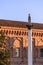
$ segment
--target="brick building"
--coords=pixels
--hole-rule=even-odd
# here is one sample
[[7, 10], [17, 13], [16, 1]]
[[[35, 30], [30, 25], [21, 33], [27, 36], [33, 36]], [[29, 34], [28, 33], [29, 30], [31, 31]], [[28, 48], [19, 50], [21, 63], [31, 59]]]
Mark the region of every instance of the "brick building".
[[[6, 37], [6, 41], [5, 39], [6, 43], [6, 44], [10, 51], [10, 59], [11, 65], [28, 65], [28, 30], [26, 26], [28, 23], [28, 22], [19, 21], [5, 20], [0, 20], [0, 31], [4, 32], [4, 33]], [[43, 65], [43, 24], [39, 23], [32, 23], [33, 27], [32, 28], [32, 38], [33, 52], [33, 65]]]

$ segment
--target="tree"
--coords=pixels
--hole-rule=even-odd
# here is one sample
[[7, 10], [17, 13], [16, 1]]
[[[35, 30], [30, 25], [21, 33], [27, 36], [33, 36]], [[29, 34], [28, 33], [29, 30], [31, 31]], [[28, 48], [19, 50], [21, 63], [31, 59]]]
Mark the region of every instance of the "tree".
[[10, 57], [9, 49], [7, 47], [5, 41], [5, 37], [3, 33], [1, 31], [0, 34], [0, 65], [10, 65], [9, 57]]

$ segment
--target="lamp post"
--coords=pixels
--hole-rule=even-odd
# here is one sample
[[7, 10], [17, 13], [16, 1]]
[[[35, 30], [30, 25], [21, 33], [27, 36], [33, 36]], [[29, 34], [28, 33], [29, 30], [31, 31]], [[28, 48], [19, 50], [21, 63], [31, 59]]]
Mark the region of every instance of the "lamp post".
[[28, 23], [27, 27], [28, 29], [28, 65], [32, 65], [33, 64], [32, 61], [32, 29], [31, 18], [30, 14], [29, 13], [28, 19]]

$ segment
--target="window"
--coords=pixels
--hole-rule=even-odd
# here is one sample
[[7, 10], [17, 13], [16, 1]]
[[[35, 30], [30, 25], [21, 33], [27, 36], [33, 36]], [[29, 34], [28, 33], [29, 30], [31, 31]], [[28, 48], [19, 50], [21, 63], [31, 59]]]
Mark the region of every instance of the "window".
[[15, 40], [13, 44], [13, 57], [19, 57], [20, 55], [20, 41], [19, 40], [15, 38]]
[[35, 38], [32, 38], [33, 47], [35, 47]]
[[20, 56], [19, 55], [19, 50], [20, 49], [16, 48], [16, 57]]
[[41, 49], [40, 50], [40, 57], [43, 57], [43, 48]]
[[20, 49], [18, 48], [14, 48], [13, 51], [13, 57], [19, 57], [20, 55]]
[[23, 50], [23, 57], [27, 57], [28, 55], [28, 51], [27, 47], [24, 47]]

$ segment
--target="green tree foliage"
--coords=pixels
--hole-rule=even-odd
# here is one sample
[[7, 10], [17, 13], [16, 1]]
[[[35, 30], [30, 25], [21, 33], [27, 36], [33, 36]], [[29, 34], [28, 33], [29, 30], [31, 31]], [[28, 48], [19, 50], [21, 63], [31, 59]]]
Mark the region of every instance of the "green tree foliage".
[[10, 65], [9, 57], [10, 57], [9, 49], [7, 47], [5, 41], [5, 37], [3, 33], [1, 31], [0, 34], [0, 65]]

